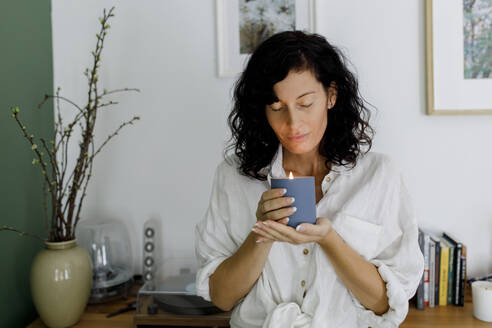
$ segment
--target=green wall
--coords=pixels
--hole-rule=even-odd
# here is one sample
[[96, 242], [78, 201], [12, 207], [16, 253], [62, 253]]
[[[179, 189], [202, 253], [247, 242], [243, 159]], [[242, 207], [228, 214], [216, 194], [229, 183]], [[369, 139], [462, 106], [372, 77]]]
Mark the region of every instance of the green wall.
[[[51, 34], [51, 0], [0, 0], [0, 144], [1, 148], [0, 163], [0, 226], [7, 225], [46, 237], [42, 187], [42, 176], [38, 165], [31, 165], [34, 154], [14, 119], [10, 115], [10, 106], [20, 106], [19, 118], [26, 125], [28, 134], [35, 134], [35, 141], [40, 135], [48, 140], [53, 139], [54, 123], [52, 101], [46, 103], [40, 110], [36, 105], [42, 101], [45, 93], [53, 95], [52, 41]], [[37, 314], [31, 299], [29, 277], [30, 265], [35, 255], [43, 247], [40, 240], [8, 231], [0, 231], [0, 327], [24, 327], [36, 318]]]

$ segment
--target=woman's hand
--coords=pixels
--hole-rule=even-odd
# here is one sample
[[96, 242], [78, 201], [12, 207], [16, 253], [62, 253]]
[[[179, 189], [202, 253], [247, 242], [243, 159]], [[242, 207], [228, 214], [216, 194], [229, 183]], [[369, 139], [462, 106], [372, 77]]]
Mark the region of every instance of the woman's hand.
[[326, 218], [317, 218], [316, 224], [306, 223], [299, 224], [296, 229], [279, 223], [272, 220], [268, 220], [256, 223], [253, 231], [262, 236], [263, 240], [266, 242], [280, 241], [281, 242], [288, 242], [296, 245], [311, 242], [315, 242], [319, 243], [325, 240], [332, 228], [331, 221]]
[[258, 222], [264, 222], [268, 220], [284, 226], [288, 223], [287, 217], [293, 213], [294, 213], [293, 207], [288, 206], [293, 203], [294, 199], [290, 197], [282, 197], [285, 193], [285, 189], [281, 188], [273, 188], [275, 189], [270, 189], [264, 192], [261, 197], [258, 204], [256, 215]]

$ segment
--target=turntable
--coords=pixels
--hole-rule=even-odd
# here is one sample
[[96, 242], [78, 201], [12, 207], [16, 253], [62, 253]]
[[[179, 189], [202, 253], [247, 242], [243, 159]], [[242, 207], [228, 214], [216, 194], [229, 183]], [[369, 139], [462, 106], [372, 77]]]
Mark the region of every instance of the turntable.
[[185, 322], [187, 326], [193, 325], [198, 326], [210, 326], [229, 327], [230, 312], [224, 312], [208, 301], [197, 295], [195, 289], [196, 266], [194, 258], [169, 258], [164, 260], [163, 264], [156, 270], [155, 277], [151, 280], [145, 282], [138, 292], [135, 319], [135, 325], [160, 325], [164, 319], [167, 324], [181, 325]]

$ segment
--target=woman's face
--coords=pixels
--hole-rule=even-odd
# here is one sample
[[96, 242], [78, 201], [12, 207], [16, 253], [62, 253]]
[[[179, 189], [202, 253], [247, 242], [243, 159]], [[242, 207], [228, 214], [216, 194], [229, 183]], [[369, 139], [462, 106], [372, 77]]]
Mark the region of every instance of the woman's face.
[[[320, 83], [310, 71], [307, 70], [302, 72], [297, 72], [291, 71], [284, 80], [277, 83], [273, 86], [274, 91], [279, 101], [266, 106], [266, 116], [269, 123], [276, 135], [282, 145], [287, 148], [290, 152], [298, 154], [309, 152], [318, 146], [324, 134], [327, 124], [327, 110], [335, 105], [336, 95], [336, 88], [330, 87], [327, 94], [322, 83]], [[296, 136], [302, 136], [299, 138], [293, 138]]]

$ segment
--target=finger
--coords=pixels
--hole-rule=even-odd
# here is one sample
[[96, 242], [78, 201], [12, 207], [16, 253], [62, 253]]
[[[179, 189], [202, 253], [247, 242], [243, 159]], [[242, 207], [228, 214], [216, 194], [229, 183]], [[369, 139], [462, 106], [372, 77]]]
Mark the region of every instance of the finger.
[[276, 241], [268, 238], [263, 237], [259, 237], [256, 241], [257, 243], [268, 242], [273, 242]]
[[[280, 223], [281, 224], [287, 225], [289, 221], [289, 217], [283, 217], [276, 219], [272, 219], [273, 220]], [[266, 218], [265, 218], [265, 220], [259, 220], [262, 222], [266, 222], [264, 221], [271, 220]]]
[[260, 202], [264, 202], [269, 200], [283, 196], [285, 194], [286, 190], [285, 188], [273, 188], [275, 189], [270, 189], [264, 192], [261, 197]]
[[290, 207], [282, 208], [278, 209], [264, 214], [265, 220], [271, 219], [272, 220], [277, 220], [285, 218], [291, 215], [297, 211], [296, 207], [288, 206]]
[[325, 231], [324, 227], [316, 226], [312, 224], [308, 223], [301, 223], [303, 224], [299, 224], [296, 228], [296, 231], [302, 233], [314, 236], [323, 236]]
[[[273, 188], [275, 189], [270, 189], [264, 192], [260, 198], [257, 209], [256, 215], [259, 220], [265, 220], [264, 214], [270, 211], [271, 209], [267, 203], [265, 206], [265, 202], [274, 199], [281, 197], [286, 192], [286, 188]], [[280, 207], [282, 206], [277, 206]]]
[[262, 207], [264, 213], [282, 208], [286, 208], [290, 206], [295, 202], [295, 198], [293, 197], [281, 197], [273, 199], [263, 202]]
[[[263, 225], [260, 224], [259, 227], [260, 227], [262, 232], [266, 233], [273, 237], [275, 239], [280, 241], [291, 242], [292, 244], [293, 240], [292, 240], [282, 233], [275, 229], [272, 229], [271, 226]], [[280, 225], [283, 227], [285, 227], [285, 226], [281, 224], [277, 224]], [[268, 222], [272, 222], [274, 221], [270, 221]]]
[[273, 235], [269, 233], [264, 230], [262, 229], [264, 228], [257, 227], [252, 229], [255, 233], [263, 237], [270, 239], [277, 240]]
[[301, 243], [307, 242], [310, 239], [306, 235], [301, 232], [299, 232], [292, 228], [292, 227], [281, 224], [275, 221], [266, 221], [264, 222], [270, 230], [266, 230], [271, 233], [271, 230], [274, 230], [278, 232], [283, 235], [283, 238], [288, 239], [294, 242]]
[[290, 217], [285, 217], [287, 218], [280, 219], [275, 222], [278, 222], [282, 224], [286, 224], [284, 225], [288, 224], [289, 218]]
[[270, 237], [280, 241], [290, 241], [277, 231], [274, 230], [267, 227], [265, 227], [261, 229], [261, 232], [266, 234], [266, 236], [272, 236]]

